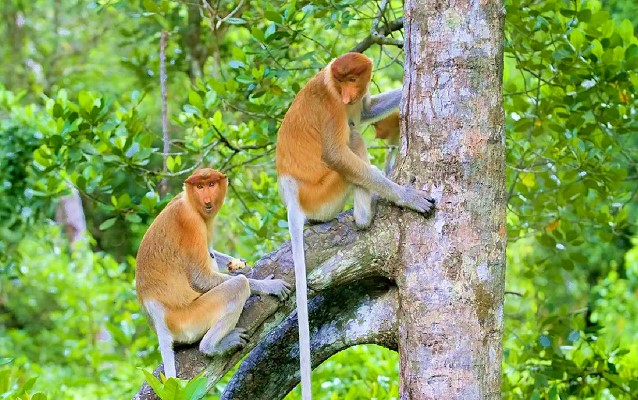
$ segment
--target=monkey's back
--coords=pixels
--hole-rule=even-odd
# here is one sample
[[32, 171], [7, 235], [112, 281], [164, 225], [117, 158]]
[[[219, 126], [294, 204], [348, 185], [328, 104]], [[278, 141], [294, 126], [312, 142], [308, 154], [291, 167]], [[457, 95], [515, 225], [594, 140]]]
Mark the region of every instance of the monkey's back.
[[[302, 209], [307, 212], [312, 211], [332, 200], [335, 196], [343, 192], [348, 185], [344, 177], [337, 172], [328, 167], [322, 159], [323, 146], [322, 134], [329, 129], [335, 132], [336, 139], [348, 142], [347, 122], [345, 122], [345, 134], [341, 121], [348, 121], [342, 106], [335, 102], [325, 83], [325, 70], [322, 70], [309, 81], [296, 96], [285, 116], [278, 133], [276, 152], [276, 164], [278, 176], [291, 176], [298, 184], [299, 198]], [[329, 124], [335, 124], [334, 128]]]
[[155, 300], [170, 308], [178, 308], [190, 303], [200, 295], [191, 288], [188, 277], [188, 265], [193, 262], [192, 257], [192, 249], [201, 245], [198, 241], [188, 241], [194, 235], [190, 230], [187, 216], [183, 209], [182, 198], [176, 198], [167, 205], [150, 225], [140, 244], [136, 259], [136, 270], [135, 281], [138, 298], [142, 304], [149, 300]]

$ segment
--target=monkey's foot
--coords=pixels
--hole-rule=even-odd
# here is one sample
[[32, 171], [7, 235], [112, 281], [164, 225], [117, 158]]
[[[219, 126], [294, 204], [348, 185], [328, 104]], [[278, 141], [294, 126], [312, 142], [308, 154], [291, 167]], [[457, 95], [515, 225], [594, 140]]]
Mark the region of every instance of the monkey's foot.
[[248, 342], [249, 336], [243, 328], [235, 328], [228, 333], [211, 351], [205, 354], [212, 355], [220, 355], [225, 354], [229, 352], [233, 352], [245, 347]]

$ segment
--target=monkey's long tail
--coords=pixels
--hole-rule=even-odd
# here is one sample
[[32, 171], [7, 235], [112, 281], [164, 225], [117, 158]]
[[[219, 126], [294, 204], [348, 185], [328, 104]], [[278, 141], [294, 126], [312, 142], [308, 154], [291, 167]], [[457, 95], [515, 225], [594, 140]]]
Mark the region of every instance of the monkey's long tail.
[[295, 271], [296, 289], [296, 301], [298, 318], [299, 334], [300, 364], [300, 368], [302, 395], [303, 400], [312, 400], [310, 343], [307, 298], [306, 268], [303, 239], [303, 215], [295, 210], [289, 210], [289, 224]]

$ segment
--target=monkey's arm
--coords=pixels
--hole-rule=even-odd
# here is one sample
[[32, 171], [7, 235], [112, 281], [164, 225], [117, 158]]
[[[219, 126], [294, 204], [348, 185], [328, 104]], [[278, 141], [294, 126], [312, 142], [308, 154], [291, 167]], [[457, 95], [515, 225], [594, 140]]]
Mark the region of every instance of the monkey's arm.
[[197, 292], [204, 293], [217, 286], [227, 280], [231, 278], [231, 276], [220, 273], [213, 266], [215, 261], [211, 258], [209, 258], [207, 263], [203, 265], [196, 263], [190, 263], [188, 266], [188, 278], [190, 286]]
[[[291, 291], [290, 286], [286, 281], [279, 279], [273, 279], [273, 275], [271, 275], [262, 280], [249, 279], [249, 283], [251, 291], [251, 294], [264, 295], [273, 295], [277, 297], [281, 300], [285, 300], [289, 295]], [[226, 266], [237, 259], [233, 257], [214, 250], [211, 253], [220, 265]], [[245, 260], [243, 260], [246, 267]]]
[[210, 252], [211, 256], [215, 259], [217, 263], [223, 270], [227, 270], [229, 273], [233, 272], [237, 272], [244, 273], [250, 270], [250, 268], [244, 259], [239, 259], [223, 253], [217, 251], [211, 248]]
[[342, 143], [338, 139], [344, 133], [340, 133], [344, 128], [337, 125], [338, 120], [332, 120], [327, 123], [326, 129], [322, 134], [322, 160], [332, 169], [340, 173], [351, 183], [378, 194], [379, 196], [400, 206], [405, 206], [422, 213], [427, 213], [433, 208], [434, 200], [426, 193], [412, 188], [401, 186], [386, 178], [381, 171], [365, 162], [354, 153], [350, 147]]
[[231, 256], [217, 251], [213, 249], [212, 248], [210, 252], [212, 257], [214, 257], [219, 265], [226, 265], [230, 262], [235, 258]]
[[405, 189], [399, 185], [385, 178], [379, 170], [365, 162], [352, 151], [349, 146], [340, 143], [336, 138], [340, 136], [338, 130], [335, 125], [335, 121], [329, 122], [326, 130], [322, 135], [322, 159], [327, 166], [343, 175], [348, 182], [364, 188], [378, 194], [382, 197], [393, 202], [399, 202]]
[[382, 119], [397, 109], [401, 100], [402, 90], [403, 89], [399, 88], [373, 96], [371, 96], [363, 101], [363, 107], [361, 117], [361, 123], [372, 123]]

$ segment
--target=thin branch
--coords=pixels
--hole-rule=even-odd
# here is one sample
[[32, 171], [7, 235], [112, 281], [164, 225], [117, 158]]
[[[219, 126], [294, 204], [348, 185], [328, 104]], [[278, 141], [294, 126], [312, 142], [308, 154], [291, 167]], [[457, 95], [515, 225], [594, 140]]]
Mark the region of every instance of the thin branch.
[[374, 44], [387, 44], [394, 45], [399, 47], [403, 47], [403, 40], [391, 38], [387, 38], [386, 36], [395, 31], [401, 30], [404, 25], [404, 18], [402, 17], [376, 30], [374, 26], [370, 35], [361, 41], [361, 42], [351, 49], [352, 52], [363, 52]]
[[240, 0], [239, 4], [237, 5], [235, 9], [231, 11], [228, 15], [223, 18], [219, 19], [219, 20], [216, 24], [216, 29], [219, 29], [223, 23], [234, 15], [242, 8], [244, 4], [244, 0]]
[[[165, 55], [168, 32], [164, 30], [161, 34], [160, 47], [160, 78], [161, 90], [162, 112], [163, 153], [163, 172], [166, 173], [168, 172], [167, 162], [168, 154], [170, 150], [170, 143], [168, 133], [168, 126], [167, 93], [166, 82], [167, 78], [166, 74]], [[162, 198], [167, 193], [168, 187], [167, 177], [164, 177], [161, 181], [159, 187], [159, 193]]]

